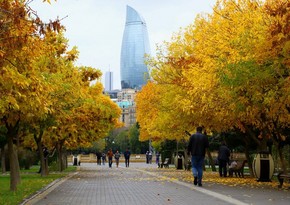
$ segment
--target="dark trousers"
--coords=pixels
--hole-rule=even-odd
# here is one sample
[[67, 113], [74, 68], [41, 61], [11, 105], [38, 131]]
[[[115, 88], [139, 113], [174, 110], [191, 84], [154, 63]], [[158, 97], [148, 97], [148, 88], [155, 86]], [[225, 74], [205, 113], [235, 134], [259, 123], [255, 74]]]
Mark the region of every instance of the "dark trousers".
[[109, 157], [108, 159], [109, 167], [112, 167], [112, 163], [113, 163], [112, 157]]
[[125, 163], [126, 167], [129, 167], [129, 158], [125, 158]]
[[219, 174], [221, 178], [222, 176], [225, 177], [227, 176], [227, 161], [223, 160], [219, 160]]

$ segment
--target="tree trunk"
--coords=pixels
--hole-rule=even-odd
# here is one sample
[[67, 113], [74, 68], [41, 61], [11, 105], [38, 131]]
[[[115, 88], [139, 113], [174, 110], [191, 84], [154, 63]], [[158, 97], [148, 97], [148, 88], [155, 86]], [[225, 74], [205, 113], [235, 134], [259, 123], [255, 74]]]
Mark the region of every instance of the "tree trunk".
[[248, 165], [250, 173], [250, 176], [253, 177], [254, 177], [253, 167], [252, 166], [252, 162], [249, 151], [247, 140], [244, 141], [246, 141], [245, 146], [245, 152], [246, 158]]
[[282, 168], [283, 173], [285, 173], [286, 175], [287, 171], [287, 170], [286, 166], [287, 168], [285, 160], [283, 153], [283, 147], [282, 147], [278, 145], [278, 150], [277, 148], [279, 156]]
[[212, 171], [216, 172], [217, 171], [215, 165], [214, 161], [211, 155], [211, 153], [208, 149], [207, 152], [208, 157], [209, 161], [210, 165], [211, 163]]
[[61, 145], [62, 144], [58, 143], [58, 169], [60, 172], [63, 171], [62, 168], [62, 150]]
[[47, 158], [46, 160], [44, 156], [42, 142], [40, 140], [37, 142], [38, 152], [39, 150], [40, 162], [40, 173], [42, 177], [45, 176], [49, 175], [48, 174], [48, 169]]
[[58, 169], [61, 173], [64, 169], [64, 164], [62, 158], [63, 158], [62, 149], [62, 141], [58, 141], [57, 144], [57, 148], [58, 158], [57, 156], [58, 160], [57, 158], [58, 165]]
[[5, 154], [5, 149], [3, 146], [1, 149], [1, 165], [2, 173], [6, 173], [6, 169]]
[[[13, 136], [12, 136], [8, 134], [8, 147], [10, 171], [10, 190], [15, 192], [16, 190], [17, 192], [17, 186], [21, 181], [20, 177], [19, 164], [18, 160], [17, 151], [15, 147], [14, 148], [13, 140]], [[8, 132], [9, 134], [9, 131]]]
[[268, 149], [267, 144], [267, 140], [264, 136], [260, 141], [260, 143], [258, 145], [258, 152], [263, 152], [268, 151], [267, 147]]
[[66, 168], [66, 159], [65, 161], [66, 156], [62, 150], [62, 170], [63, 172]]
[[62, 152], [62, 170], [65, 170], [67, 167], [67, 158], [66, 151], [63, 147]]
[[44, 148], [42, 144], [42, 137], [44, 132], [42, 131], [44, 130], [40, 130], [40, 132], [38, 136], [37, 136], [36, 132], [34, 135], [34, 139], [37, 145], [38, 150], [40, 159], [40, 173], [42, 177], [47, 176], [48, 176], [49, 173], [48, 168], [48, 161], [47, 157], [49, 156], [44, 156]]
[[64, 149], [64, 159], [63, 157], [64, 161], [64, 169], [67, 169], [68, 167], [67, 155], [67, 151], [68, 150]]

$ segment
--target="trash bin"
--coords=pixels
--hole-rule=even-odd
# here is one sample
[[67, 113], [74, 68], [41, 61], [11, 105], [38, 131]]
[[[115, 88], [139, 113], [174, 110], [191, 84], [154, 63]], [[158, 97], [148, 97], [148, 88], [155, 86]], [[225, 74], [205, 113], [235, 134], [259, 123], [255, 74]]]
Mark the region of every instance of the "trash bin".
[[270, 153], [265, 151], [263, 152], [259, 152], [255, 157], [253, 161], [253, 170], [255, 175], [257, 179], [257, 181], [264, 182], [270, 182], [274, 172], [274, 162], [272, 157]]
[[177, 169], [183, 169], [184, 159], [184, 158], [182, 154], [178, 154], [175, 158], [175, 165]]

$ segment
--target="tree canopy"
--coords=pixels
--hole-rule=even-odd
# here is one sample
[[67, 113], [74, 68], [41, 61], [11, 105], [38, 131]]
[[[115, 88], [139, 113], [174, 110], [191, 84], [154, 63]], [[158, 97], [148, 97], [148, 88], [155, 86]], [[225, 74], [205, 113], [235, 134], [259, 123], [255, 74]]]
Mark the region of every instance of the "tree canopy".
[[158, 140], [164, 138], [182, 139], [184, 130], [193, 130], [197, 126], [204, 126], [207, 131], [226, 131], [232, 129], [237, 129], [249, 133], [254, 130], [259, 130], [258, 138], [267, 140], [271, 137], [278, 141], [284, 139], [283, 130], [289, 129], [290, 95], [289, 59], [290, 37], [289, 8], [290, 4], [289, 0], [268, 0], [264, 1], [252, 0], [219, 0], [213, 8], [213, 14], [198, 15], [193, 24], [183, 29], [172, 37], [171, 41], [160, 46], [156, 57], [148, 60], [151, 69], [152, 79], [137, 96], [137, 119], [141, 127], [141, 139], [146, 140], [158, 136]]
[[0, 4], [0, 79], [0, 125], [6, 127], [6, 137], [8, 144], [11, 174], [11, 190], [16, 191], [16, 185], [20, 183], [18, 162], [15, 141], [19, 142], [16, 146], [28, 146], [39, 150], [42, 159], [42, 150], [43, 146], [50, 148], [61, 147], [73, 148], [79, 146], [90, 146], [93, 142], [105, 137], [112, 128], [122, 126], [118, 121], [121, 110], [109, 97], [103, 94], [103, 89], [100, 79], [102, 74], [100, 70], [87, 66], [77, 67], [75, 63], [78, 56], [78, 52], [76, 46], [69, 50], [68, 40], [63, 37], [65, 30], [59, 19], [45, 23], [39, 18], [34, 10], [29, 7], [29, 1], [3, 0]]

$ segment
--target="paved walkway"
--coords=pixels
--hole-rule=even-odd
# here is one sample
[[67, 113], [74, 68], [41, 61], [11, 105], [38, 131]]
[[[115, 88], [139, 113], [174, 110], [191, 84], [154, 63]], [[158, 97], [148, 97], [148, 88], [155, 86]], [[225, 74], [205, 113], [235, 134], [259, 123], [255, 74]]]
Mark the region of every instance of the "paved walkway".
[[175, 181], [162, 177], [157, 176], [155, 173], [143, 171], [145, 167], [156, 167], [156, 165], [148, 165], [144, 163], [131, 163], [129, 168], [122, 166], [118, 168], [114, 167], [110, 168], [107, 166], [98, 166], [95, 164], [82, 164], [79, 171], [64, 180], [58, 181], [41, 193], [31, 199], [23, 204], [36, 205], [127, 205], [183, 205], [196, 204], [201, 205], [216, 204], [214, 205], [238, 204], [242, 205], [247, 204], [261, 205], [274, 204], [290, 204], [290, 191], [272, 190], [248, 189], [237, 187], [231, 187], [214, 184], [206, 184], [202, 187], [197, 187], [192, 184], [183, 182]]

